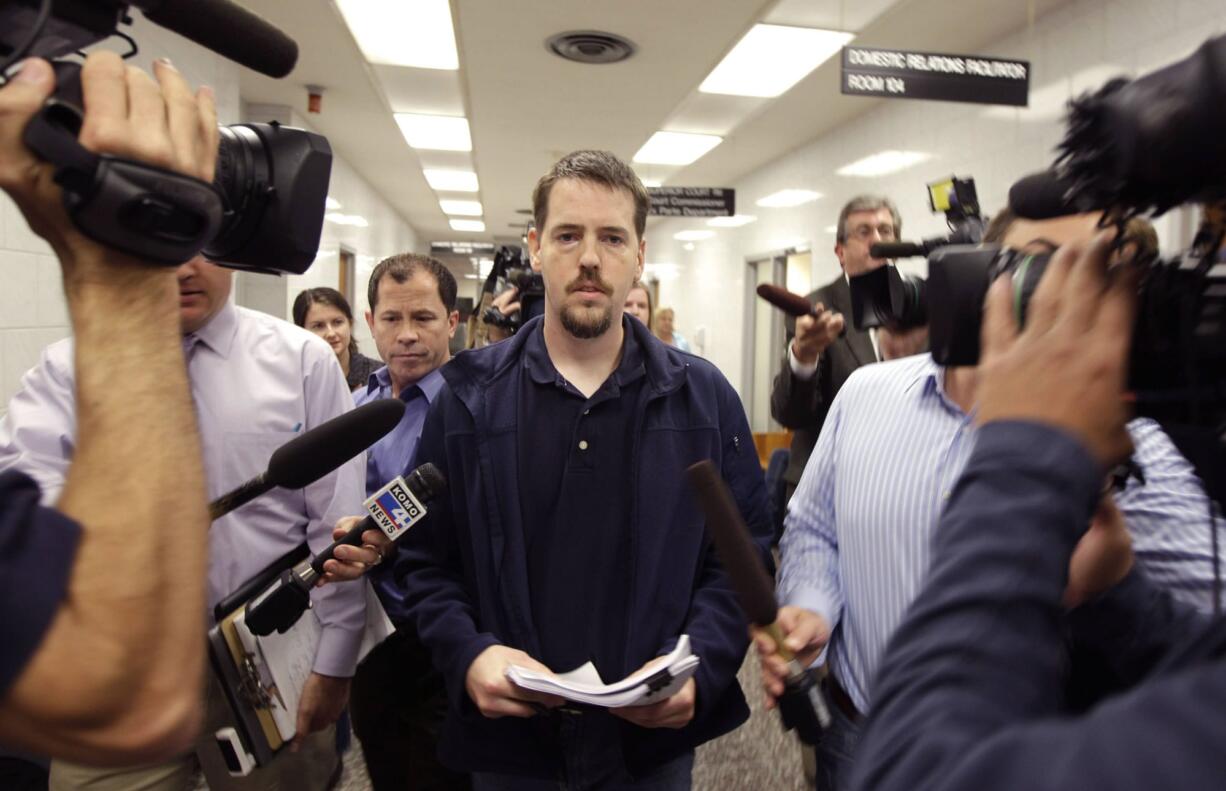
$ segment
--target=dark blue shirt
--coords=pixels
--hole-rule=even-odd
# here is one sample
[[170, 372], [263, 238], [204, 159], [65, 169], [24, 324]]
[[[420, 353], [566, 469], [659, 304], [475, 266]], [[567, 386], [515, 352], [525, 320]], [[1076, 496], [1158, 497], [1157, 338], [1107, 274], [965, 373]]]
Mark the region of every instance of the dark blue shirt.
[[541, 640], [541, 661], [557, 672], [569, 671], [591, 660], [606, 682], [615, 681], [637, 668], [625, 668], [625, 639], [630, 553], [630, 505], [635, 406], [646, 377], [642, 353], [632, 334], [627, 331], [618, 367], [589, 399], [562, 377], [549, 358], [540, 324], [526, 343], [519, 409], [519, 468], [532, 616]]
[[66, 594], [81, 530], [80, 525], [60, 512], [39, 505], [40, 489], [31, 478], [19, 472], [7, 471], [0, 474], [0, 618], [3, 640], [0, 650], [0, 696], [5, 695], [38, 647]]

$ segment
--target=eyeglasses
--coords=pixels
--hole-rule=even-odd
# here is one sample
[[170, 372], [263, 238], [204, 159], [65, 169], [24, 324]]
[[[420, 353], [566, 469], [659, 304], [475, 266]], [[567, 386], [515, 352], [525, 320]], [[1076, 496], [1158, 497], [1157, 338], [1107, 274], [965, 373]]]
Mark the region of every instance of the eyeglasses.
[[863, 240], [869, 239], [873, 236], [874, 232], [882, 239], [895, 239], [895, 230], [893, 225], [889, 223], [883, 223], [875, 227], [867, 224], [858, 225], [851, 229], [851, 236]]

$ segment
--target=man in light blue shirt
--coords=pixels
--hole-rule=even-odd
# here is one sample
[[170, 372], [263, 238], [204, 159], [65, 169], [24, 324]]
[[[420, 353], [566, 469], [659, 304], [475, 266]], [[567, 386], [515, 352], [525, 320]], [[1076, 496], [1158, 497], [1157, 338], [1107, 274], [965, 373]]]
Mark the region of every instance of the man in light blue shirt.
[[[216, 498], [264, 470], [273, 451], [290, 439], [352, 408], [351, 396], [333, 352], [320, 338], [285, 321], [229, 303], [233, 272], [197, 258], [178, 268], [180, 318], [188, 375], [202, 442], [209, 497]], [[329, 545], [336, 520], [361, 509], [362, 455], [302, 490], [274, 489], [211, 524], [208, 599], [210, 608], [272, 562], [306, 541], [315, 553]], [[364, 593], [360, 585], [316, 588], [311, 597], [322, 631], [298, 711], [298, 754], [286, 752], [256, 772], [268, 788], [324, 789], [336, 764], [332, 724], [346, 704], [365, 623]], [[0, 468], [21, 470], [39, 483], [45, 503], [57, 500], [76, 445], [73, 342], [67, 338], [46, 348], [39, 364], [25, 375], [0, 425]], [[52, 767], [52, 788], [181, 788], [190, 779], [194, 764], [187, 755], [184, 760], [132, 770], [103, 770], [55, 761]], [[219, 687], [211, 685], [208, 724], [195, 749], [211, 789], [228, 789], [232, 785], [212, 732], [227, 718]], [[141, 475], [141, 470], [117, 470], [118, 475]], [[165, 530], [175, 529], [173, 515], [168, 515]]]
[[[872, 681], [888, 641], [920, 589], [930, 564], [930, 543], [938, 518], [975, 445], [974, 410], [977, 368], [939, 368], [928, 354], [856, 370], [836, 398], [789, 509], [781, 549], [779, 588], [784, 628], [808, 659], [825, 647], [828, 671], [827, 690], [835, 722], [819, 744], [819, 788], [839, 788], [845, 783], [862, 716], [871, 705]], [[1144, 482], [1132, 478], [1114, 499], [1119, 511], [1105, 505], [1104, 518], [1123, 518], [1132, 536], [1137, 562], [1149, 577], [1179, 597], [1204, 609], [1212, 608], [1213, 546], [1209, 502], [1192, 468], [1153, 420], [1134, 420], [1129, 426]], [[1074, 239], [1093, 230], [1093, 218], [1078, 222], [1062, 220], [1041, 230], [1048, 241], [1068, 232]], [[778, 684], [767, 667], [766, 686]]]
[[[353, 393], [357, 406], [380, 398], [400, 398], [407, 409], [398, 426], [368, 450], [366, 485], [368, 495], [412, 469], [426, 415], [443, 384], [440, 368], [450, 359], [449, 344], [458, 324], [457, 285], [453, 275], [436, 258], [404, 253], [380, 261], [369, 278], [367, 320], [380, 355], [386, 365], [371, 374], [367, 386]], [[352, 705], [353, 725], [360, 742], [374, 789], [424, 787], [444, 789], [467, 789], [467, 780], [439, 764], [434, 754], [444, 700], [442, 684], [406, 615], [402, 591], [392, 576], [393, 563], [370, 572], [369, 579], [398, 630], [366, 658], [355, 677]]]

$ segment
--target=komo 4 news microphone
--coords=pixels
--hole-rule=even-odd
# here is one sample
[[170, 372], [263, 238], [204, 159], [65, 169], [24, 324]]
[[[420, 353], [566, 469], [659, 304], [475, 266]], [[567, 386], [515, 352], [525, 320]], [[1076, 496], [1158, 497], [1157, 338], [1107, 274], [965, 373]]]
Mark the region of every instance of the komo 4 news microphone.
[[361, 545], [364, 531], [378, 528], [393, 542], [427, 514], [426, 503], [443, 493], [446, 488], [445, 478], [435, 465], [427, 463], [413, 470], [406, 478], [396, 477], [364, 502], [369, 515], [313, 559], [286, 570], [272, 583], [247, 604], [244, 617], [247, 628], [256, 636], [266, 636], [275, 631], [283, 633], [293, 626], [310, 605], [310, 592], [323, 574], [323, 567], [327, 560], [332, 559], [336, 548], [342, 545]]
[[728, 574], [739, 602], [750, 623], [762, 629], [775, 644], [776, 651], [789, 665], [783, 694], [777, 700], [784, 729], [795, 731], [804, 744], [815, 745], [823, 730], [831, 724], [831, 715], [813, 674], [799, 663], [785, 644], [785, 638], [776, 622], [778, 611], [773, 580], [769, 577], [728, 487], [712, 462], [703, 461], [689, 467], [686, 472], [689, 483], [703, 512], [719, 558]]

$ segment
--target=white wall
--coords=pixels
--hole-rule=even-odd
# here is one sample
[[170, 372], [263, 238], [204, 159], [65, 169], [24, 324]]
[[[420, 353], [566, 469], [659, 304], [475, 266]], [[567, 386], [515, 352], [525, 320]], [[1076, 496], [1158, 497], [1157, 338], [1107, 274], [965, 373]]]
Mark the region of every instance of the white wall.
[[[676, 307], [678, 329], [689, 338], [699, 326], [706, 326], [706, 354], [745, 397], [745, 258], [799, 244], [813, 247], [813, 283], [826, 284], [839, 273], [832, 232], [841, 205], [861, 192], [886, 193], [898, 203], [903, 220], [903, 238], [916, 239], [945, 232], [943, 216], [931, 214], [924, 184], [952, 174], [975, 177], [983, 210], [990, 215], [1006, 203], [1008, 186], [1020, 176], [1046, 166], [1064, 129], [1057, 112], [1066, 99], [1118, 73], [1140, 74], [1189, 54], [1205, 39], [1226, 29], [1226, 4], [1218, 0], [1088, 0], [1069, 4], [1038, 20], [1034, 26], [984, 50], [981, 54], [1030, 60], [1032, 109], [992, 108], [969, 104], [903, 100], [887, 101], [866, 114], [731, 185], [737, 189], [738, 213], [757, 215], [758, 221], [740, 228], [718, 230], [716, 238], [696, 243], [692, 252], [671, 237], [679, 230], [705, 228], [700, 221], [669, 220], [649, 229], [647, 262], [677, 264], [677, 277], [660, 282], [660, 303]], [[835, 175], [836, 168], [885, 149], [919, 150], [933, 154], [931, 161], [881, 179], [855, 179]], [[821, 200], [793, 209], [766, 209], [754, 205], [759, 198], [785, 188], [808, 188], [823, 193]], [[1155, 222], [1165, 252], [1174, 252], [1187, 241], [1185, 218], [1177, 216]], [[923, 274], [924, 263], [913, 259], [902, 267]]]
[[[70, 333], [57, 262], [48, 245], [30, 231], [15, 205], [0, 192], [0, 415], [16, 391], [22, 374], [36, 363], [42, 348]], [[344, 212], [364, 215], [371, 225], [367, 228], [341, 227], [325, 222], [319, 257], [305, 275], [281, 278], [264, 275], [239, 275], [235, 300], [245, 305], [244, 294], [250, 294], [250, 302], [288, 320], [293, 297], [303, 288], [315, 285], [337, 285], [337, 251], [342, 243], [357, 255], [356, 281], [360, 304], [354, 304], [356, 334], [366, 354], [378, 356], [361, 314], [365, 309], [365, 284], [377, 260], [394, 252], [417, 251], [417, 236], [411, 227], [342, 159], [335, 158], [333, 166], [330, 194], [342, 203]], [[138, 13], [132, 31], [141, 51], [131, 62], [148, 70], [154, 58], [167, 56], [193, 85], [208, 84], [216, 90], [220, 123], [259, 119], [245, 117], [240, 95], [238, 66], [176, 35], [146, 22]], [[99, 45], [122, 51], [123, 43]], [[293, 121], [301, 126], [301, 116], [294, 114]]]

